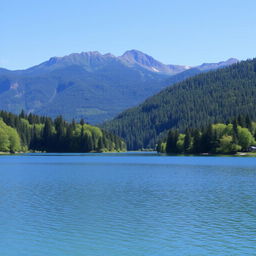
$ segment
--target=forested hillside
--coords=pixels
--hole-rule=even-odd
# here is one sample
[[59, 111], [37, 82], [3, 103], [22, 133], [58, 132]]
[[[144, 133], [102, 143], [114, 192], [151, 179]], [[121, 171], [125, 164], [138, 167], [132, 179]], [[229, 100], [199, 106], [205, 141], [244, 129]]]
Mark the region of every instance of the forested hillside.
[[255, 108], [256, 104], [256, 59], [244, 61], [226, 68], [198, 75], [176, 84], [162, 91], [158, 94], [148, 99], [143, 103], [137, 107], [128, 110], [122, 113], [113, 120], [104, 124], [103, 127], [125, 139], [129, 149], [154, 148], [159, 138], [166, 135], [168, 130], [172, 128], [177, 129], [182, 132], [187, 128], [199, 128], [212, 123], [221, 122], [225, 122], [240, 114], [244, 115], [248, 115], [255, 120], [256, 116]]
[[119, 151], [124, 151], [126, 148], [124, 141], [118, 137], [97, 127], [86, 124], [82, 119], [79, 124], [74, 121], [70, 123], [67, 122], [60, 116], [55, 119], [54, 120], [48, 117], [43, 117], [31, 114], [27, 115], [22, 111], [20, 115], [16, 115], [5, 111], [0, 111], [0, 151], [5, 152], [9, 152], [26, 151], [30, 150], [35, 151], [58, 152], [96, 152]]

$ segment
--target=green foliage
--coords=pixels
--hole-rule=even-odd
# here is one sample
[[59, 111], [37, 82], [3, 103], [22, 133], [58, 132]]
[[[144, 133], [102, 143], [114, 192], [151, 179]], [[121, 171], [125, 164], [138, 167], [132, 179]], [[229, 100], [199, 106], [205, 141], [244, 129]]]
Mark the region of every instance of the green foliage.
[[[113, 120], [105, 123], [103, 127], [125, 139], [127, 143], [128, 149], [150, 148], [154, 148], [157, 141], [167, 135], [168, 130], [173, 129], [177, 129], [183, 133], [187, 127], [194, 128], [200, 128], [218, 122], [225, 122], [236, 116], [240, 116], [236, 122], [240, 126], [250, 126], [249, 117], [255, 120], [256, 116], [255, 108], [256, 104], [256, 74], [255, 69], [256, 63], [256, 59], [244, 61], [226, 68], [219, 70], [197, 75], [182, 82], [169, 87], [158, 94], [148, 99], [143, 103], [137, 107], [128, 110], [120, 114]], [[253, 131], [253, 127], [245, 127]], [[201, 136], [197, 133], [196, 140]], [[187, 152], [189, 149], [189, 145], [187, 145]], [[236, 132], [236, 125], [234, 129]]]
[[0, 121], [0, 151], [7, 152], [13, 152], [20, 151], [21, 149], [20, 138], [16, 130], [13, 128], [5, 124], [1, 118]]
[[177, 148], [177, 152], [180, 153], [182, 153], [184, 150], [184, 146], [185, 134], [179, 134], [179, 136], [176, 144]]
[[188, 129], [186, 129], [184, 140], [184, 146], [183, 144], [184, 149], [184, 153], [189, 153], [191, 151], [192, 147], [192, 142], [191, 131]]
[[0, 151], [15, 152], [23, 150], [30, 150], [52, 152], [97, 152], [118, 151], [122, 151], [126, 150], [126, 146], [123, 140], [118, 137], [99, 128], [84, 123], [80, 124], [74, 122], [70, 123], [66, 122], [60, 115], [54, 120], [47, 117], [42, 117], [30, 114], [26, 115], [24, 111], [18, 116], [9, 112], [1, 111], [0, 114], [0, 136]]
[[3, 128], [2, 125], [3, 127], [2, 122], [4, 121], [0, 120], [0, 151], [5, 152], [10, 151], [10, 143], [8, 135], [6, 129]]
[[20, 138], [16, 130], [16, 129], [9, 127], [8, 128], [8, 133], [10, 144], [10, 152], [14, 152], [22, 150], [21, 149]]
[[240, 148], [244, 151], [247, 150], [249, 146], [255, 143], [255, 141], [252, 134], [250, 132], [247, 128], [243, 128], [239, 126], [238, 129], [238, 144], [242, 147]]
[[233, 137], [228, 135], [224, 135], [220, 138], [219, 147], [217, 148], [217, 152], [219, 153], [223, 153], [225, 154], [230, 153], [234, 153], [238, 151], [239, 150], [241, 150], [241, 146], [234, 144], [233, 139]]
[[166, 151], [166, 143], [165, 142], [161, 142], [159, 143], [158, 143], [157, 147], [157, 151], [161, 153], [165, 153]]
[[[248, 151], [250, 147], [256, 144], [254, 136], [256, 128], [256, 123], [250, 121], [252, 120], [247, 118], [247, 122], [241, 122], [241, 118], [237, 118], [232, 123], [226, 124], [221, 123], [210, 125], [206, 128], [198, 129], [187, 129], [185, 134], [179, 133], [175, 130], [170, 130], [166, 139], [158, 144], [157, 149], [159, 152], [174, 153], [193, 153], [197, 154], [204, 153], [214, 153], [230, 154], [235, 153], [238, 151]], [[165, 149], [161, 146], [165, 144], [167, 145]], [[247, 127], [243, 127], [236, 124], [240, 124]], [[247, 129], [248, 126], [251, 130]]]

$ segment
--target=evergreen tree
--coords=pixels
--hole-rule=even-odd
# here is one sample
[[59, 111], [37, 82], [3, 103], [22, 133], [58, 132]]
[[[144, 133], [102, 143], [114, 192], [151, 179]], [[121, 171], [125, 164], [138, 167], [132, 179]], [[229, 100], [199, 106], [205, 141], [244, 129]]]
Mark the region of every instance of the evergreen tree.
[[202, 152], [201, 147], [201, 137], [200, 133], [198, 129], [195, 129], [193, 139], [193, 153], [196, 153], [197, 154]]
[[169, 153], [176, 153], [178, 152], [177, 143], [179, 134], [177, 130], [170, 130], [168, 134], [166, 149], [166, 152]]
[[[103, 140], [101, 136], [98, 140], [97, 147], [97, 151], [99, 152], [103, 150], [104, 148], [103, 144]], [[116, 145], [116, 150], [118, 150], [118, 148], [121, 148], [117, 146], [119, 145]]]
[[22, 110], [19, 116], [21, 118], [25, 118], [26, 117], [25, 112], [23, 109]]
[[237, 143], [238, 137], [238, 123], [237, 119], [234, 119], [233, 124], [232, 122], [233, 128], [233, 139], [234, 143]]
[[201, 135], [201, 140], [200, 145], [201, 143], [201, 147], [200, 151], [205, 152], [212, 152], [214, 151], [213, 144], [213, 139], [214, 139], [213, 137], [214, 133], [213, 135], [212, 125], [209, 125], [205, 131], [204, 129], [202, 136]]
[[81, 119], [80, 121], [80, 125], [83, 126], [85, 124], [84, 119]]
[[48, 118], [44, 124], [43, 132], [42, 136], [43, 144], [44, 144], [44, 148], [48, 151], [52, 151], [53, 147], [52, 144], [52, 129], [53, 131], [52, 125], [49, 119]]
[[245, 126], [251, 133], [253, 131], [252, 126], [252, 121], [250, 117], [248, 116], [250, 115], [246, 115], [245, 122]]
[[192, 140], [190, 131], [187, 129], [186, 128], [184, 143], [184, 151], [185, 153], [189, 153], [191, 149]]

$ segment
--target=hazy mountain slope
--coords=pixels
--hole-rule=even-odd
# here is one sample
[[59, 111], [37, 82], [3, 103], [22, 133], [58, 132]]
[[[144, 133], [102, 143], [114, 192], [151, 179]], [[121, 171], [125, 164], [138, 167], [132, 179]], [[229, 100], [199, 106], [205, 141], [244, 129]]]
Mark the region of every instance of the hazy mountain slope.
[[169, 86], [182, 81], [186, 79], [199, 74], [202, 73], [217, 69], [222, 68], [238, 63], [238, 60], [234, 58], [231, 58], [226, 61], [224, 61], [217, 63], [205, 63], [196, 67], [192, 68], [189, 69], [183, 72], [182, 72], [170, 77], [163, 81], [164, 84]]
[[127, 68], [123, 66], [113, 64], [113, 65], [104, 68], [89, 74], [79, 67], [74, 66], [71, 71], [70, 67], [65, 71], [65, 75], [58, 74], [64, 70], [57, 70], [52, 73], [52, 75], [62, 77], [56, 89], [56, 94], [46, 107], [36, 112], [42, 114], [46, 114], [50, 113], [54, 116], [61, 113], [65, 113], [64, 116], [68, 119], [74, 118], [78, 119], [86, 117], [87, 120], [92, 123], [97, 123], [103, 120], [109, 119], [131, 106], [140, 103], [142, 99], [153, 94], [161, 88], [160, 81], [162, 81], [162, 77], [157, 76], [147, 71], [141, 71]]
[[255, 105], [256, 107], [256, 59], [242, 62], [223, 69], [198, 75], [165, 89], [158, 94], [148, 99], [143, 103], [137, 107], [128, 110], [122, 113], [115, 119], [104, 124], [105, 128], [117, 134], [126, 140], [129, 149], [136, 149], [144, 147], [154, 147], [159, 135], [164, 134], [169, 128], [177, 128], [183, 131], [188, 127], [197, 127], [218, 121], [224, 122], [231, 118], [238, 116], [240, 114], [249, 114], [251, 117], [256, 118]]
[[230, 58], [230, 59], [216, 63], [203, 63], [203, 64], [196, 67], [198, 69], [202, 71], [207, 71], [215, 69], [223, 68], [230, 65], [234, 64], [238, 62], [238, 60], [234, 58]]
[[151, 72], [141, 67], [131, 67], [117, 58], [110, 55], [102, 55], [96, 52], [92, 53], [73, 54], [62, 58], [51, 58], [50, 60], [39, 65], [23, 71], [6, 71], [0, 72], [0, 108], [17, 113], [24, 109], [29, 112], [47, 115], [54, 117], [61, 114], [69, 120], [73, 118], [78, 119], [82, 117], [91, 123], [98, 123], [113, 117], [125, 109], [135, 105], [162, 89], [164, 85], [159, 85], [160, 81], [166, 79], [166, 75]]
[[[92, 52], [76, 53], [61, 57], [53, 57], [46, 61], [38, 65], [25, 70], [10, 71], [4, 69], [0, 69], [0, 108], [11, 112], [18, 113], [23, 109], [27, 112], [55, 117], [61, 113], [67, 120], [84, 118], [91, 123], [99, 123], [112, 118], [124, 110], [140, 103], [148, 97], [153, 95], [174, 82], [179, 81], [196, 73], [204, 72], [205, 68], [202, 70], [192, 68], [188, 70], [186, 66], [166, 65], [139, 51], [132, 50], [119, 57], [108, 54], [103, 55], [98, 52]], [[216, 64], [212, 64], [212, 68], [216, 68]]]
[[179, 73], [191, 68], [192, 67], [187, 66], [175, 65], [166, 65], [156, 60], [152, 57], [139, 51], [135, 50], [131, 50], [126, 52], [121, 56], [118, 58], [130, 64], [131, 65], [140, 66], [151, 71], [152, 72], [157, 72], [172, 75]]

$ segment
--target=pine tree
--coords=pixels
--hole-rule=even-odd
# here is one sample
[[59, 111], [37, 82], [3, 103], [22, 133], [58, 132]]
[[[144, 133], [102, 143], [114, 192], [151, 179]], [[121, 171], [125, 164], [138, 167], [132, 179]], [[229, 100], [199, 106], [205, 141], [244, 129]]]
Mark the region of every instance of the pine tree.
[[103, 146], [103, 140], [101, 136], [98, 140], [97, 146], [97, 150], [98, 152], [102, 151], [104, 147]]
[[196, 153], [197, 154], [202, 152], [201, 147], [201, 138], [200, 133], [198, 129], [195, 129], [193, 139], [193, 153]]
[[166, 149], [166, 152], [169, 153], [176, 153], [178, 152], [177, 143], [179, 134], [177, 130], [170, 130], [168, 134]]
[[192, 140], [190, 131], [187, 129], [186, 128], [184, 143], [184, 151], [185, 153], [189, 153], [191, 149], [191, 146]]
[[44, 146], [47, 151], [51, 151], [53, 150], [52, 143], [52, 125], [49, 119], [47, 119], [44, 125], [42, 137], [43, 143]]
[[80, 125], [83, 126], [85, 124], [84, 119], [81, 119], [80, 121]]
[[213, 150], [213, 134], [212, 125], [209, 125], [205, 131], [203, 133], [201, 137], [201, 149], [200, 149], [201, 151], [206, 153], [214, 151]]
[[19, 116], [21, 118], [25, 118], [26, 117], [25, 112], [23, 109], [22, 110]]
[[250, 117], [248, 116], [250, 115], [246, 115], [245, 122], [245, 126], [251, 133], [252, 131], [252, 122]]
[[233, 124], [232, 122], [233, 128], [233, 140], [236, 145], [238, 138], [238, 123], [237, 119], [234, 119]]

